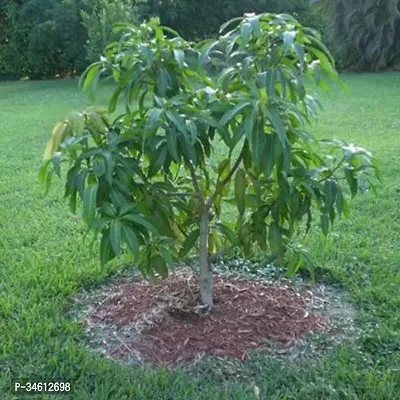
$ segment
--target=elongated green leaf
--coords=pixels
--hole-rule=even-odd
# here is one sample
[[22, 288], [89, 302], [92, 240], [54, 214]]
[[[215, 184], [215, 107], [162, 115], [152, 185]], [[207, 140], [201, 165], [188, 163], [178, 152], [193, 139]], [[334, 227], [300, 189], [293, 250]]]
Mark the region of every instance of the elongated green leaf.
[[287, 50], [288, 50], [292, 48], [295, 36], [296, 36], [296, 32], [294, 31], [287, 31], [283, 33], [284, 49]]
[[131, 227], [125, 224], [122, 224], [122, 229], [124, 241], [126, 242], [130, 251], [134, 257], [135, 261], [139, 259], [139, 245], [136, 233], [135, 232]]
[[271, 174], [281, 153], [281, 147], [276, 134], [267, 134], [265, 139], [264, 156], [263, 160], [264, 162], [264, 173], [265, 177], [270, 177]]
[[129, 214], [122, 217], [121, 218], [122, 221], [127, 221], [132, 222], [136, 224], [138, 224], [144, 227], [150, 232], [154, 234], [157, 234], [158, 232], [155, 226], [146, 219], [140, 215], [136, 214]]
[[83, 73], [81, 76], [79, 83], [79, 87], [85, 90], [89, 87], [99, 70], [101, 66], [101, 62], [97, 62], [87, 67], [87, 68]]
[[352, 197], [355, 197], [357, 193], [358, 189], [358, 182], [355, 176], [354, 172], [355, 171], [348, 167], [345, 167], [345, 177], [350, 189]]
[[178, 50], [174, 50], [174, 55], [177, 62], [180, 67], [183, 68], [187, 66], [185, 62], [185, 55], [183, 50], [177, 49]]
[[117, 88], [114, 92], [110, 100], [108, 108], [109, 112], [112, 113], [115, 111], [117, 106], [118, 100], [121, 94], [124, 89], [124, 86], [121, 85], [117, 87]]
[[245, 211], [246, 203], [245, 204], [247, 182], [246, 174], [243, 169], [239, 169], [236, 174], [235, 183], [235, 194], [236, 204], [239, 211], [240, 215], [243, 215]]
[[240, 103], [233, 108], [229, 110], [224, 114], [219, 123], [221, 126], [225, 126], [231, 119], [243, 109], [251, 105], [251, 102], [247, 101]]
[[152, 131], [156, 129], [157, 129], [160, 124], [160, 118], [163, 113], [163, 110], [159, 108], [152, 108], [149, 112], [149, 117], [147, 122], [145, 126], [145, 131]]
[[179, 162], [180, 158], [178, 151], [177, 135], [174, 129], [170, 129], [167, 133], [167, 142], [168, 152], [175, 162]]
[[196, 143], [198, 135], [198, 132], [196, 124], [192, 121], [188, 121], [187, 125], [188, 129], [189, 134], [190, 132], [188, 143], [189, 141], [189, 144], [193, 145]]
[[101, 155], [100, 157], [96, 157], [93, 161], [93, 172], [96, 177], [100, 177], [106, 173], [106, 164], [105, 160]]
[[83, 201], [83, 215], [84, 219], [88, 226], [91, 226], [93, 221], [95, 217], [97, 203], [98, 183], [88, 184], [84, 192]]
[[239, 242], [238, 235], [230, 229], [227, 225], [223, 224], [219, 224], [218, 227], [220, 231], [224, 234], [231, 244], [235, 246], [239, 246]]
[[167, 153], [168, 151], [166, 143], [165, 145], [160, 146], [156, 153], [153, 155], [150, 166], [149, 171], [149, 177], [153, 177], [156, 173], [160, 171], [166, 161]]
[[101, 212], [105, 214], [109, 217], [114, 218], [117, 216], [117, 211], [114, 205], [114, 204], [108, 202], [104, 202], [100, 210]]
[[282, 263], [283, 251], [282, 230], [276, 222], [272, 222], [270, 225], [269, 229], [268, 238], [273, 255], [277, 257], [278, 262]]
[[287, 143], [287, 141], [286, 130], [278, 111], [275, 106], [269, 106], [267, 112], [268, 118], [275, 129], [283, 147], [286, 147]]
[[247, 22], [246, 22], [242, 24], [241, 31], [241, 37], [242, 41], [241, 46], [243, 48], [245, 48], [249, 42], [251, 34], [252, 28], [251, 29], [251, 24]]
[[184, 120], [183, 119], [176, 110], [169, 110], [167, 111], [166, 112], [166, 116], [173, 124], [178, 130], [179, 131], [185, 135], [187, 135], [188, 134], [187, 127]]
[[230, 20], [223, 24], [220, 28], [219, 33], [221, 33], [226, 30], [227, 27], [234, 23], [237, 23], [243, 19], [242, 17], [237, 17]]
[[252, 160], [251, 155], [252, 157], [250, 150], [249, 141], [246, 139], [243, 146], [243, 164], [246, 171], [247, 171], [251, 168], [252, 164]]
[[159, 93], [162, 97], [166, 96], [167, 91], [170, 87], [171, 78], [168, 72], [165, 68], [162, 68], [157, 71], [157, 89]]
[[122, 226], [121, 221], [117, 220], [115, 220], [111, 222], [110, 231], [110, 240], [111, 246], [113, 250], [116, 255], [119, 255], [121, 250], [121, 232]]
[[259, 173], [261, 171], [261, 167], [265, 154], [264, 154], [266, 142], [267, 135], [263, 130], [261, 122], [257, 121], [255, 128], [251, 134], [250, 141], [251, 150], [253, 155], [253, 160], [255, 168]]
[[134, 211], [136, 211], [137, 212], [139, 208], [138, 205], [139, 204], [131, 203], [126, 203], [120, 208], [119, 213], [120, 216], [123, 216]]
[[335, 181], [331, 179], [329, 179], [325, 182], [324, 191], [325, 189], [326, 201], [326, 205], [329, 209], [334, 203], [337, 195], [337, 185]]
[[325, 213], [322, 213], [321, 216], [321, 227], [323, 232], [325, 236], [328, 235], [329, 231], [329, 215]]
[[201, 230], [197, 229], [193, 231], [192, 231], [186, 238], [182, 246], [182, 248], [180, 252], [180, 257], [185, 257], [189, 252], [195, 245], [200, 235], [200, 231]]
[[158, 255], [157, 255], [151, 259], [150, 262], [151, 268], [155, 270], [160, 276], [164, 278], [168, 277], [168, 268], [165, 261], [162, 256]]
[[100, 258], [101, 266], [105, 266], [111, 259], [115, 258], [115, 254], [112, 249], [110, 243], [110, 239], [109, 232], [107, 231], [102, 234], [102, 236], [100, 244]]
[[229, 171], [231, 160], [229, 159], [225, 159], [219, 164], [218, 169], [218, 175], [223, 179], [224, 177]]
[[170, 251], [169, 251], [165, 248], [160, 248], [160, 253], [162, 257], [166, 263], [169, 267], [173, 268], [174, 264], [173, 258]]
[[39, 174], [39, 180], [41, 184], [44, 184], [45, 182], [46, 177], [49, 171], [49, 167], [51, 162], [51, 159], [48, 159], [48, 160], [44, 162], [40, 169]]

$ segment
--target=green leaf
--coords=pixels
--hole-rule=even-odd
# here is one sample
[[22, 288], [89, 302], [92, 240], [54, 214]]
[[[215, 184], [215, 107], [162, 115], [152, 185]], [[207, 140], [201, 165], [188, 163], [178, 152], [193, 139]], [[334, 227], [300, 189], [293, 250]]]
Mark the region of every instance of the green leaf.
[[106, 164], [105, 160], [102, 156], [98, 156], [93, 160], [93, 164], [92, 166], [94, 175], [97, 177], [100, 177], [105, 174], [106, 170]]
[[281, 153], [281, 147], [278, 139], [276, 134], [267, 134], [265, 139], [264, 156], [263, 161], [264, 159], [264, 175], [268, 178], [271, 174], [276, 163]]
[[231, 161], [230, 159], [225, 159], [219, 164], [218, 169], [218, 175], [223, 179], [225, 175], [229, 172], [229, 169]]
[[145, 126], [145, 131], [150, 132], [155, 131], [153, 130], [157, 129], [160, 124], [160, 120], [162, 113], [163, 115], [163, 110], [159, 108], [152, 108], [149, 112], [149, 117]]
[[87, 185], [87, 186], [84, 192], [83, 201], [83, 216], [85, 221], [89, 227], [91, 226], [95, 217], [97, 201], [98, 186], [97, 182]]
[[283, 35], [284, 49], [287, 50], [291, 49], [293, 45], [294, 39], [296, 35], [296, 32], [292, 31], [285, 31]]
[[221, 26], [219, 31], [220, 35], [223, 31], [225, 31], [228, 26], [234, 23], [241, 21], [244, 18], [240, 17], [236, 17], [228, 21]]
[[101, 62], [96, 62], [88, 67], [83, 73], [81, 76], [79, 83], [79, 87], [83, 88], [83, 90], [87, 90], [93, 81], [96, 75], [99, 71], [101, 66]]
[[241, 31], [241, 37], [242, 41], [241, 46], [243, 48], [245, 48], [249, 42], [252, 29], [251, 26], [251, 24], [247, 22], [246, 22], [242, 24]]
[[117, 88], [114, 92], [110, 100], [108, 108], [109, 113], [113, 113], [116, 109], [119, 97], [123, 90], [125, 89], [123, 85], [121, 85], [117, 87]]
[[237, 234], [235, 234], [227, 225], [220, 223], [222, 224], [218, 224], [218, 227], [220, 231], [224, 234], [231, 244], [235, 246], [239, 246], [239, 240]]
[[102, 236], [100, 244], [100, 258], [101, 266], [105, 266], [111, 259], [115, 258], [115, 255], [111, 247], [110, 243], [110, 239], [108, 231], [102, 234]]
[[122, 229], [124, 240], [128, 246], [128, 247], [130, 251], [134, 257], [135, 261], [139, 259], [139, 245], [136, 233], [134, 231], [131, 227], [123, 223], [122, 228]]
[[265, 154], [264, 154], [267, 136], [263, 129], [260, 121], [257, 121], [256, 126], [252, 133], [251, 132], [250, 142], [253, 158], [254, 165], [257, 171], [260, 171], [261, 167]]
[[117, 216], [117, 211], [114, 205], [114, 204], [108, 202], [104, 202], [100, 210], [104, 213], [109, 217], [114, 218]]
[[127, 221], [135, 223], [140, 225], [147, 229], [150, 233], [157, 234], [158, 232], [155, 226], [146, 219], [143, 217], [137, 214], [129, 214], [122, 217], [121, 218], [122, 221]]
[[158, 173], [166, 161], [167, 154], [168, 150], [166, 144], [162, 144], [152, 156], [151, 162], [148, 175], [151, 177]]
[[41, 167], [39, 173], [39, 180], [41, 184], [44, 184], [45, 182], [46, 177], [48, 173], [49, 168], [51, 161], [51, 159], [50, 159], [46, 161], [45, 161]]
[[282, 231], [281, 229], [276, 222], [272, 222], [270, 225], [268, 238], [271, 248], [273, 255], [277, 257], [278, 262], [282, 263], [283, 251]]
[[235, 194], [236, 204], [239, 211], [240, 215], [243, 215], [245, 211], [246, 204], [245, 202], [246, 194], [247, 180], [245, 171], [243, 169], [239, 169], [236, 174], [235, 181]]
[[188, 141], [190, 145], [194, 145], [196, 143], [198, 135], [198, 132], [196, 124], [192, 121], [188, 121], [187, 124], [188, 129], [190, 134], [189, 136], [189, 140]]
[[174, 50], [174, 55], [176, 60], [181, 68], [183, 68], [187, 66], [184, 59], [185, 59], [185, 55], [183, 50], [177, 49]]
[[170, 252], [165, 248], [160, 248], [159, 250], [161, 254], [162, 258], [163, 258], [167, 265], [173, 268], [174, 264], [173, 258]]
[[178, 130], [179, 131], [185, 135], [187, 135], [188, 134], [187, 127], [184, 120], [183, 119], [176, 110], [169, 110], [167, 111], [166, 112], [166, 116], [173, 124]]
[[243, 146], [243, 162], [245, 170], [247, 171], [251, 168], [252, 164], [252, 161], [250, 149], [248, 140], [246, 139]]
[[325, 181], [324, 189], [326, 197], [326, 204], [327, 208], [329, 208], [334, 204], [337, 194], [337, 185], [335, 181], [331, 179], [329, 179]]
[[304, 48], [301, 44], [297, 43], [295, 43], [294, 47], [297, 54], [299, 58], [299, 60], [301, 64], [301, 66], [303, 66], [305, 62], [305, 53]]
[[122, 225], [120, 221], [119, 220], [115, 220], [111, 222], [110, 231], [110, 240], [111, 246], [113, 250], [116, 255], [119, 255], [121, 250], [121, 233]]
[[158, 255], [157, 255], [151, 259], [150, 262], [152, 269], [154, 269], [160, 276], [164, 278], [168, 277], [168, 269], [165, 261], [162, 256]]
[[329, 215], [325, 213], [322, 213], [321, 216], [321, 227], [323, 232], [325, 236], [328, 235], [329, 231]]
[[166, 96], [167, 91], [170, 87], [171, 78], [168, 72], [165, 68], [162, 68], [157, 71], [157, 89], [159, 93], [162, 97]]
[[243, 109], [251, 105], [251, 103], [250, 101], [246, 101], [241, 103], [240, 103], [233, 108], [229, 110], [224, 114], [219, 123], [221, 126], [225, 126], [231, 119]]
[[166, 135], [167, 139], [167, 143], [168, 151], [173, 160], [178, 163], [180, 159], [178, 151], [177, 135], [174, 129], [170, 129], [167, 133]]
[[286, 147], [287, 143], [286, 129], [285, 128], [281, 118], [277, 109], [275, 106], [269, 106], [267, 110], [267, 114], [270, 121], [275, 129], [276, 132], [284, 148]]
[[345, 177], [350, 189], [352, 197], [355, 197], [357, 193], [358, 189], [358, 182], [355, 176], [354, 170], [348, 167], [345, 167]]
[[189, 252], [195, 245], [200, 235], [200, 229], [197, 229], [193, 231], [188, 235], [183, 243], [182, 248], [180, 252], [180, 257], [185, 257]]

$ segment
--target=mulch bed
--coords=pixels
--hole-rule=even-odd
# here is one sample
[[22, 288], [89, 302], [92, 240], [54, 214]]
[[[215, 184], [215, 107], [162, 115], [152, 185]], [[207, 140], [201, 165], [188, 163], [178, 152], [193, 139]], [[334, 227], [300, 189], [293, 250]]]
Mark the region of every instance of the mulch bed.
[[307, 332], [322, 332], [328, 328], [328, 323], [322, 316], [308, 311], [312, 293], [307, 292], [300, 295], [288, 286], [278, 283], [267, 285], [255, 280], [246, 280], [240, 277], [214, 276], [214, 305], [210, 313], [201, 308], [197, 277], [188, 272], [173, 276], [152, 286], [143, 281], [118, 284], [110, 295], [98, 303], [85, 320], [91, 327], [102, 324], [118, 327], [130, 326], [138, 332], [138, 336], [134, 339], [122, 342], [111, 351], [111, 356], [121, 360], [127, 352], [139, 353], [143, 361], [163, 365], [175, 365], [183, 361], [188, 361], [204, 355], [219, 356], [227, 356], [243, 360], [247, 357], [249, 350], [267, 347], [265, 341], [269, 340], [284, 348], [293, 347]]

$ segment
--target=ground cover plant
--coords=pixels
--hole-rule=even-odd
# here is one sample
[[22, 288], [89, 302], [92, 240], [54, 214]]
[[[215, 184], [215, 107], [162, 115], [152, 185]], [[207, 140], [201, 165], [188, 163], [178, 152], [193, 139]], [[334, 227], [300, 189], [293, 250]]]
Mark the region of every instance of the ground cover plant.
[[[400, 266], [397, 199], [399, 195], [400, 164], [398, 160], [399, 132], [398, 99], [399, 75], [394, 73], [379, 74], [348, 74], [341, 76], [351, 90], [344, 96], [342, 91], [321, 96], [325, 109], [323, 118], [311, 128], [317, 137], [340, 137], [351, 143], [362, 143], [381, 160], [384, 182], [377, 195], [367, 194], [354, 201], [350, 220], [337, 221], [333, 229], [333, 234], [326, 239], [317, 231], [311, 232], [306, 243], [316, 258], [318, 279], [339, 284], [349, 292], [357, 314], [356, 324], [363, 330], [356, 344], [345, 344], [320, 358], [303, 363], [293, 363], [270, 359], [259, 360], [246, 371], [247, 379], [241, 380], [224, 370], [226, 363], [216, 362], [201, 369], [201, 374], [168, 373], [162, 369], [127, 368], [93, 356], [85, 347], [81, 327], [65, 315], [69, 297], [83, 288], [97, 287], [108, 276], [115, 276], [123, 261], [100, 267], [96, 256], [81, 242], [85, 227], [81, 219], [69, 212], [59, 194], [63, 184], [55, 182], [56, 188], [45, 198], [37, 179], [37, 171], [42, 161], [40, 154], [48, 138], [48, 128], [73, 109], [80, 109], [87, 98], [78, 92], [76, 81], [3, 83], [0, 87], [0, 166], [0, 315], [0, 397], [6, 399], [16, 398], [9, 390], [12, 377], [57, 377], [74, 382], [76, 399], [108, 398], [169, 399], [254, 398], [253, 385], [259, 386], [261, 398], [282, 399], [339, 398], [370, 399], [395, 399], [399, 392], [400, 304]], [[221, 161], [225, 154], [219, 153]]]

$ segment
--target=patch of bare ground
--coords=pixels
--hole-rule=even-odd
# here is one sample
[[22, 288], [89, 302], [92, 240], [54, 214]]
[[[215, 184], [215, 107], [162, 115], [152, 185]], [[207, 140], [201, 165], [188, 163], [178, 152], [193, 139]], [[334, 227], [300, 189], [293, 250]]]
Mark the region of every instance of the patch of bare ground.
[[240, 360], [246, 359], [250, 350], [266, 348], [271, 341], [282, 350], [293, 348], [308, 332], [323, 333], [330, 330], [330, 321], [312, 305], [317, 297], [308, 286], [298, 291], [284, 282], [266, 283], [256, 280], [249, 280], [239, 276], [214, 275], [214, 305], [210, 312], [201, 306], [198, 286], [198, 278], [189, 271], [181, 271], [153, 285], [143, 281], [132, 280], [120, 282], [112, 287], [108, 293], [99, 298], [81, 318], [92, 339], [92, 347], [101, 348], [103, 352], [112, 358], [129, 363], [136, 362], [173, 366], [185, 361], [191, 361], [206, 356], [229, 357]]

